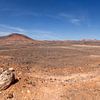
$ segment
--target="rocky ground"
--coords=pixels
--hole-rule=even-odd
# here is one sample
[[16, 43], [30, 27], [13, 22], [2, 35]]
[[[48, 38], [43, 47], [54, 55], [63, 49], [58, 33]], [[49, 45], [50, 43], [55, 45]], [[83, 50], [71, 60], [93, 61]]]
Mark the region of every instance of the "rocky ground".
[[15, 71], [16, 82], [15, 82], [9, 87], [5, 90], [0, 91], [0, 100], [100, 100], [100, 47], [97, 43], [91, 44], [86, 43], [88, 44], [72, 43], [73, 42], [63, 44], [59, 42], [55, 43], [55, 42], [47, 42], [40, 45], [32, 45], [34, 44], [28, 45], [1, 45], [0, 48], [0, 68], [7, 69], [12, 67]]

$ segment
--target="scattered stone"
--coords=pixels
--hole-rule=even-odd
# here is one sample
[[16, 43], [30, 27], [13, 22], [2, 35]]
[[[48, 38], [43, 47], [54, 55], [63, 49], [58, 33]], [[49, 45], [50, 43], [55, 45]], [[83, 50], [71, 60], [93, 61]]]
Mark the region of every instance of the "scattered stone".
[[9, 93], [7, 97], [7, 99], [12, 99], [14, 97], [13, 94], [14, 93]]
[[4, 70], [3, 68], [0, 68], [0, 73], [1, 75]]
[[15, 70], [11, 67], [7, 70], [13, 71]]
[[27, 90], [27, 93], [30, 93], [30, 90]]
[[23, 89], [21, 92], [22, 93], [24, 93]]

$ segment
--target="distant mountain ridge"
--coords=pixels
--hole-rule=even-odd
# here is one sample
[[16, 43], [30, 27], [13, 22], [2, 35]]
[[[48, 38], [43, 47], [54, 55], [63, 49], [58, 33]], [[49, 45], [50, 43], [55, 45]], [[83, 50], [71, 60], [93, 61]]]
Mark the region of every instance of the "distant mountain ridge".
[[39, 45], [39, 46], [42, 45], [48, 46], [49, 45], [60, 45], [58, 44], [62, 45], [77, 44], [85, 44], [96, 45], [94, 44], [99, 45], [100, 45], [100, 40], [90, 40], [92, 39], [87, 40], [83, 39], [84, 40], [61, 40], [63, 41], [57, 40], [51, 40], [53, 41], [45, 40], [35, 40], [23, 34], [15, 33], [11, 33], [13, 34], [10, 34], [6, 36], [1, 36], [0, 39], [0, 45], [7, 45], [11, 44], [16, 45], [14, 44], [18, 45], [17, 44], [19, 45], [20, 44], [24, 45], [23, 44], [27, 45], [25, 44]]

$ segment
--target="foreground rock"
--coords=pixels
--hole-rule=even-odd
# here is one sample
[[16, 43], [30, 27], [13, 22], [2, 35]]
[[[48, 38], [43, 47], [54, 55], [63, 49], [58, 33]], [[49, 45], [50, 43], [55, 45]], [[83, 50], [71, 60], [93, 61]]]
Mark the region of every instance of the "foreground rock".
[[7, 71], [3, 71], [0, 75], [0, 90], [4, 90], [8, 88], [15, 80], [15, 76], [12, 70], [5, 70]]

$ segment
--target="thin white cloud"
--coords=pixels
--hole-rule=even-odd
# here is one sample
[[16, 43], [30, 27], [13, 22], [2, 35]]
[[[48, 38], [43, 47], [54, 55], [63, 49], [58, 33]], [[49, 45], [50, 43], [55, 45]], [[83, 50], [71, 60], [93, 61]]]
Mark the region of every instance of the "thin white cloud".
[[4, 13], [8, 12], [6, 13], [10, 12], [10, 16], [37, 16], [35, 17], [40, 16], [41, 16], [41, 13], [36, 12], [23, 9], [23, 10], [16, 8], [17, 9], [7, 8], [0, 8], [0, 12], [4, 12]]
[[[81, 25], [84, 20], [85, 22], [85, 20], [84, 16], [79, 16], [78, 14], [78, 16], [70, 14], [64, 13], [58, 13], [60, 14], [52, 15], [48, 14], [44, 16], [55, 19], [62, 21], [65, 21], [67, 24], [68, 22], [75, 25]], [[83, 18], [84, 18], [84, 19], [83, 20]]]
[[5, 30], [9, 29], [7, 30], [13, 30], [21, 32], [24, 32], [25, 30], [21, 28], [17, 27], [10, 26], [8, 25], [0, 24], [0, 28], [7, 29]]
[[60, 20], [61, 20], [61, 17], [57, 15], [45, 14], [46, 17], [55, 19]]
[[[37, 39], [37, 40], [53, 40], [53, 39], [60, 39], [59, 36], [55, 33], [50, 31], [46, 31], [46, 30], [32, 29], [32, 30], [27, 30], [27, 32], [26, 35], [28, 35], [34, 38], [33, 39]], [[28, 34], [27, 34], [28, 33]]]
[[0, 36], [4, 36], [10, 34], [9, 32], [0, 31]]
[[[72, 14], [64, 13], [60, 13], [57, 15], [61, 18], [59, 19], [62, 19], [75, 25], [82, 25], [83, 22], [87, 21], [87, 16], [85, 15]], [[56, 18], [56, 17], [55, 16], [55, 18]]]
[[70, 14], [64, 13], [62, 13], [57, 14], [61, 17], [69, 18], [73, 18], [74, 17]]
[[36, 29], [31, 29], [33, 30], [29, 30], [30, 32], [35, 33], [50, 33], [50, 34], [54, 32], [49, 31]]
[[58, 40], [59, 39], [60, 41], [61, 37], [62, 36], [60, 36], [54, 32], [44, 30], [34, 29], [30, 30], [32, 29], [24, 29], [19, 27], [9, 26], [11, 25], [0, 24], [0, 36], [4, 36], [12, 33], [19, 33], [27, 35], [33, 38], [33, 39], [44, 40]]
[[81, 21], [82, 20], [78, 19], [75, 18], [70, 20], [71, 23], [76, 25], [80, 25]]
[[21, 12], [17, 11], [18, 12], [14, 12], [13, 11], [12, 16], [36, 16], [37, 17], [42, 15], [39, 13], [29, 11], [25, 11]]
[[19, 27], [9, 26], [11, 25], [0, 24], [0, 36], [6, 35], [14, 32], [19, 33], [25, 33], [27, 31], [24, 29]]
[[[37, 39], [37, 40], [61, 40], [62, 39], [62, 35], [56, 33], [50, 32], [49, 31], [46, 32], [44, 31], [44, 32], [42, 31], [41, 30], [37, 31], [37, 33], [35, 31], [33, 33], [29, 34], [29, 36], [33, 37], [33, 39]], [[39, 32], [39, 33], [38, 33]]]

